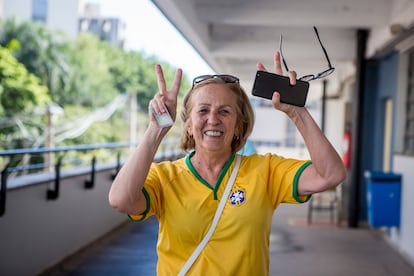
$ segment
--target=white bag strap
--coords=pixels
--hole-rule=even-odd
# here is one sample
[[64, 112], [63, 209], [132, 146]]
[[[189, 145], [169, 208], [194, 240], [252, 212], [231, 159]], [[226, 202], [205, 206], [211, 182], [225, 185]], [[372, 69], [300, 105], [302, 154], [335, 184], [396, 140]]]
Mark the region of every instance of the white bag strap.
[[207, 243], [210, 239], [215, 229], [220, 218], [225, 205], [228, 198], [238, 171], [240, 166], [241, 160], [242, 159], [240, 155], [236, 155], [236, 163], [234, 168], [229, 178], [224, 191], [220, 200], [219, 206], [217, 208], [212, 222], [208, 231], [200, 243], [193, 252], [182, 268], [178, 275], [179, 276], [184, 276], [191, 267]]

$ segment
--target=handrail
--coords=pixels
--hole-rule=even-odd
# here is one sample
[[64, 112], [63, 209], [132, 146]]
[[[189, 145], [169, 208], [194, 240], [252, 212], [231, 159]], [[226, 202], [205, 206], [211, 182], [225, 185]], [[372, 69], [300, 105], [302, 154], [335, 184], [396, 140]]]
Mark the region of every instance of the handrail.
[[112, 174], [112, 179], [114, 180], [118, 173], [121, 167], [121, 153], [119, 152], [117, 153], [117, 157], [116, 168], [115, 173]]
[[0, 200], [0, 216], [2, 216], [5, 212], [6, 195], [7, 187], [7, 173], [8, 165], [10, 164], [7, 164], [5, 168], [2, 170], [1, 175], [1, 181]]
[[[62, 146], [50, 148], [25, 148], [6, 150], [0, 151], [0, 157], [12, 157], [17, 155], [34, 154], [40, 154], [55, 153], [59, 152], [63, 154], [58, 157], [57, 161], [54, 165], [55, 169], [55, 177], [54, 186], [47, 189], [46, 194], [47, 200], [56, 200], [59, 196], [61, 173], [63, 162], [63, 158], [68, 151], [90, 151], [100, 149], [110, 149], [129, 148], [136, 145], [128, 142], [116, 142], [112, 143], [67, 146]], [[36, 169], [48, 168], [51, 164], [44, 163], [11, 167], [10, 159], [1, 172], [0, 199], [0, 217], [5, 213], [6, 205], [7, 181], [9, 172], [28, 171]], [[91, 161], [91, 167], [90, 178], [84, 182], [84, 189], [92, 189], [95, 184], [95, 178], [97, 159], [95, 155], [94, 155]], [[181, 153], [170, 149], [167, 154], [162, 151], [161, 156], [156, 156], [154, 160], [156, 162], [164, 160], [171, 160], [179, 158], [183, 154]], [[121, 154], [118, 150], [116, 157], [116, 173], [110, 177], [115, 177], [121, 166]], [[176, 147], [176, 140], [172, 143], [169, 139], [163, 142], [163, 144], [174, 144]]]
[[85, 180], [84, 186], [85, 184], [85, 189], [92, 189], [94, 187], [95, 181], [96, 163], [96, 156], [93, 156], [91, 163], [91, 175], [89, 180]]
[[112, 143], [108, 143], [84, 145], [62, 146], [55, 147], [51, 148], [43, 147], [45, 148], [24, 148], [8, 150], [4, 150], [0, 151], [0, 156], [9, 156], [25, 154], [51, 153], [53, 152], [76, 151], [88, 150], [101, 149], [105, 148], [106, 149], [117, 148], [128, 147], [134, 145], [128, 142], [116, 142]]
[[61, 168], [63, 156], [60, 156], [56, 165], [55, 166], [55, 182], [54, 189], [48, 189], [47, 192], [47, 199], [50, 200], [55, 200], [57, 199], [59, 195], [60, 185], [60, 178]]

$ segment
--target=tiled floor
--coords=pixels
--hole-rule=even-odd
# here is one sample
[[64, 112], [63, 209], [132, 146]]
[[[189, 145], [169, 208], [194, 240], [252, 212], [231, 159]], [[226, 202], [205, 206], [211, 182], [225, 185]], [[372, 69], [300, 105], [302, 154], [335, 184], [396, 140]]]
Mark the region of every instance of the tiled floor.
[[[367, 228], [352, 229], [338, 226], [329, 222], [329, 218], [315, 213], [312, 225], [306, 224], [307, 204], [303, 205], [283, 205], [279, 207], [274, 217], [270, 242], [270, 252], [271, 256], [270, 275], [305, 276], [371, 276], [414, 276], [414, 268], [386, 242], [381, 231]], [[90, 248], [81, 252], [64, 263], [48, 275], [65, 275], [84, 276], [141, 275], [149, 276], [155, 275], [156, 259], [156, 254], [155, 250], [158, 224], [154, 218], [144, 222], [137, 223], [130, 222], [103, 240], [98, 242]]]
[[155, 271], [157, 259], [156, 250], [156, 243], [158, 227], [158, 223], [155, 218], [151, 218], [144, 222], [129, 222], [93, 245], [65, 261], [58, 267], [46, 275], [62, 276], [62, 275], [85, 276], [93, 276], [138, 275], [156, 275]]

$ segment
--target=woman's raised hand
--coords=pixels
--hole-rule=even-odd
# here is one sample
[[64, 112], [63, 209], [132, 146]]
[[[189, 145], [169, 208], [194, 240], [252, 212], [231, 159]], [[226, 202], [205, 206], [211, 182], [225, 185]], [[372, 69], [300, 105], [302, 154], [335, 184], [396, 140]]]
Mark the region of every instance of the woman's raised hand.
[[[159, 91], [153, 98], [149, 103], [149, 109], [153, 109], [157, 113], [160, 115], [168, 111], [170, 114], [172, 119], [175, 121], [177, 112], [177, 99], [179, 90], [181, 85], [182, 73], [182, 69], [178, 68], [176, 72], [174, 80], [172, 86], [168, 90], [161, 65], [155, 64], [155, 69], [157, 77], [158, 87]], [[157, 123], [156, 122], [151, 110], [149, 110], [150, 118], [151, 122]]]
[[[286, 113], [288, 113], [295, 108], [301, 108], [295, 106], [283, 103], [280, 102], [280, 94], [278, 93], [274, 93], [272, 99], [272, 103], [275, 108]], [[274, 55], [274, 73], [279, 75], [283, 75], [283, 74], [280, 57], [280, 52], [276, 51]], [[296, 79], [297, 75], [295, 71], [288, 71], [287, 74], [290, 80], [290, 84], [293, 85], [297, 84], [296, 83]], [[268, 71], [262, 63], [259, 63], [257, 66], [258, 70], [264, 71]], [[274, 91], [277, 92], [279, 91]]]

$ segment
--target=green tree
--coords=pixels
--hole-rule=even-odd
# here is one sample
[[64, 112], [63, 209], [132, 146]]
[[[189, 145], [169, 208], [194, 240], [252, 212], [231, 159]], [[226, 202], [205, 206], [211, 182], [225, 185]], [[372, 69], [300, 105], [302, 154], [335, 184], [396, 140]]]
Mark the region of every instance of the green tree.
[[59, 32], [47, 29], [44, 25], [31, 22], [27, 22], [17, 23], [15, 19], [8, 19], [0, 23], [0, 45], [8, 47], [19, 61], [24, 64], [29, 71], [41, 79], [43, 84], [48, 87], [49, 93], [54, 102], [61, 103], [65, 101], [66, 94], [68, 93], [68, 86], [71, 79], [71, 67], [69, 63], [69, 59], [68, 42], [64, 34]]
[[5, 48], [0, 46], [0, 96], [2, 108], [2, 112], [4, 116], [12, 116], [17, 113], [22, 113], [27, 112], [38, 106], [45, 106], [50, 100], [47, 87], [46, 87], [41, 84], [41, 80], [34, 75], [28, 72], [28, 70], [11, 55], [10, 51]]
[[81, 34], [71, 47], [71, 63], [73, 73], [70, 86], [70, 93], [67, 97], [65, 104], [74, 104], [93, 107], [101, 106], [115, 98], [118, 92], [113, 82], [113, 79], [110, 70], [111, 62], [113, 62], [108, 55], [108, 45], [100, 40], [96, 37], [90, 34]]
[[[154, 69], [156, 63], [162, 64], [167, 83], [171, 84], [175, 74], [175, 68], [154, 56], [148, 57], [139, 52], [129, 51], [114, 47], [109, 44], [90, 34], [82, 34], [72, 41], [67, 40], [62, 34], [48, 30], [45, 26], [27, 22], [18, 23], [14, 20], [7, 20], [0, 23], [0, 45], [6, 46], [20, 62], [26, 66], [27, 70], [41, 79], [39, 84], [43, 84], [48, 88], [35, 97], [49, 93], [50, 99], [64, 108], [65, 112], [65, 117], [60, 118], [58, 123], [64, 128], [66, 123], [80, 116], [86, 116], [98, 107], [102, 107], [109, 103], [120, 94], [136, 94], [138, 107], [146, 114], [149, 101], [158, 90], [157, 81]], [[74, 138], [64, 144], [80, 142], [92, 143], [98, 142], [122, 140], [126, 139], [128, 131], [127, 121], [128, 115], [124, 107], [123, 112], [115, 113], [110, 121], [96, 123], [80, 137]], [[35, 101], [27, 94], [19, 92], [14, 96], [9, 92], [2, 95], [3, 107], [7, 109], [8, 115], [13, 116], [20, 114], [26, 118], [31, 118], [29, 104], [38, 105], [40, 101]], [[183, 78], [181, 94], [189, 88], [189, 81]], [[24, 98], [26, 106], [19, 106], [22, 101], [11, 101], [12, 97]], [[41, 136], [41, 124], [36, 127]], [[10, 129], [15, 131], [16, 137], [20, 135], [17, 129]], [[140, 116], [140, 123], [144, 123], [144, 116]], [[28, 84], [26, 88], [34, 91]], [[0, 111], [4, 115], [5, 111]]]
[[[108, 50], [111, 62], [110, 71], [113, 77], [114, 83], [115, 86], [120, 93], [133, 93], [137, 94], [137, 99], [138, 105], [142, 110], [146, 111], [149, 102], [154, 95], [158, 90], [157, 78], [155, 72], [155, 64], [159, 63], [162, 64], [164, 75], [168, 84], [171, 84], [174, 78], [176, 69], [167, 63], [160, 60], [156, 56], [146, 57], [142, 53], [135, 51], [130, 51], [126, 52], [112, 49], [113, 50]], [[184, 76], [182, 83], [181, 95], [189, 88], [189, 80]]]
[[[2, 147], [6, 148], [13, 147], [16, 141], [28, 138], [26, 133], [33, 132], [38, 133], [41, 127], [40, 123], [41, 119], [36, 119], [30, 115], [39, 108], [45, 110], [47, 105], [50, 101], [47, 88], [42, 85], [40, 79], [28, 72], [28, 70], [12, 56], [9, 50], [0, 46], [0, 116], [2, 119], [0, 122], [0, 136], [2, 143]], [[30, 124], [32, 129], [26, 129], [21, 123], [28, 118], [33, 119]]]

